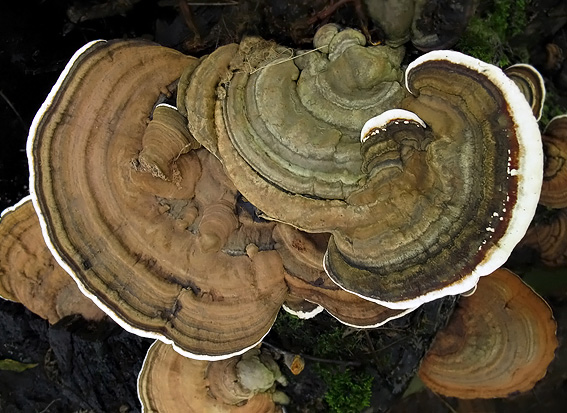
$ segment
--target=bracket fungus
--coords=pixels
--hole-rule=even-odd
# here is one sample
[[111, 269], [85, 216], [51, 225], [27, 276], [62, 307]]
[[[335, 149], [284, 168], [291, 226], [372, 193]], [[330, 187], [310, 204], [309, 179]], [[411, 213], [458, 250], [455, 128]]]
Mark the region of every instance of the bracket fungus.
[[388, 308], [362, 298], [338, 287], [326, 274], [323, 267], [323, 261], [329, 235], [324, 233], [311, 234], [300, 231], [286, 224], [278, 223], [272, 234], [276, 242], [275, 248], [281, 256], [286, 271], [285, 277], [291, 296], [305, 300], [310, 303], [316, 303], [319, 307], [312, 308], [310, 312], [305, 309], [305, 304], [301, 307], [297, 304], [288, 311], [302, 318], [309, 318], [324, 309], [343, 324], [358, 328], [372, 328], [380, 326], [393, 319], [401, 317], [414, 309], [398, 310]]
[[68, 315], [79, 314], [89, 320], [101, 320], [105, 314], [89, 299], [83, 295], [71, 277], [59, 266], [46, 245], [41, 232], [40, 224], [29, 196], [24, 198], [14, 206], [5, 210], [2, 214], [0, 220], [0, 297], [23, 304], [28, 309], [53, 324]]
[[[345, 289], [380, 299], [387, 295], [374, 293], [375, 284], [381, 283], [401, 296], [400, 289], [411, 283], [413, 289], [402, 302], [415, 304], [450, 294], [462, 293], [474, 287], [480, 276], [489, 274], [504, 263], [514, 247], [522, 238], [535, 212], [542, 177], [540, 173], [543, 161], [537, 124], [526, 101], [516, 86], [498, 68], [457, 52], [439, 51], [428, 53], [411, 63], [405, 73], [406, 87], [412, 95], [402, 102], [403, 110], [390, 110], [368, 121], [361, 131], [363, 164], [376, 188], [389, 194], [385, 207], [374, 209], [375, 216], [387, 222], [383, 229], [370, 233], [359, 253], [349, 233], [335, 233], [326, 256], [326, 268], [331, 278]], [[350, 195], [350, 199], [368, 198], [375, 190]]]
[[[195, 138], [214, 153], [218, 153], [218, 136], [227, 134], [245, 162], [253, 164], [258, 174], [272, 184], [290, 192], [316, 197], [339, 199], [355, 187], [361, 178], [360, 168], [361, 160], [357, 139], [361, 122], [401, 101], [405, 94], [399, 83], [401, 76], [400, 64], [404, 51], [383, 47], [365, 47], [365, 37], [353, 29], [339, 31], [335, 25], [327, 25], [319, 30], [315, 38], [316, 50], [290, 59], [290, 50], [258, 38], [245, 38], [238, 47], [228, 46], [219, 49], [206, 58], [191, 78], [184, 101], [188, 116], [188, 125]], [[211, 72], [217, 75], [216, 82], [209, 90], [202, 91], [203, 84], [208, 85]], [[240, 174], [228, 172], [235, 183], [246, 178]], [[230, 161], [219, 153], [225, 167]]]
[[149, 349], [138, 379], [138, 395], [142, 405], [142, 411], [167, 413], [172, 412], [203, 413], [260, 413], [281, 412], [281, 408], [277, 406], [273, 399], [279, 395], [275, 390], [275, 382], [284, 380], [275, 361], [257, 349], [253, 349], [242, 355], [219, 361], [194, 360], [182, 356], [173, 350], [171, 346], [156, 341]]
[[[236, 210], [237, 193], [216, 159], [204, 150], [185, 151], [195, 145], [189, 132], [163, 131], [180, 125], [168, 109], [154, 111], [154, 119], [148, 124], [154, 105], [170, 94], [170, 88], [187, 66], [195, 67], [197, 60], [167, 48], [143, 41], [92, 42], [79, 50], [71, 60], [34, 120], [28, 142], [32, 195], [49, 248], [62, 266], [75, 278], [84, 293], [128, 331], [174, 343], [177, 352], [200, 359], [219, 359], [242, 353], [256, 345], [269, 330], [287, 293], [280, 256], [274, 251], [265, 251], [243, 236], [239, 252], [223, 250], [225, 244], [237, 236], [241, 226]], [[161, 137], [169, 142], [165, 148], [155, 140]]]
[[[326, 27], [317, 50], [300, 55], [295, 61], [272, 55], [252, 73], [230, 66], [231, 79], [216, 83], [214, 115], [216, 152], [237, 189], [269, 219], [284, 222], [309, 233], [331, 232], [324, 267], [331, 279], [345, 290], [393, 309], [408, 309], [443, 296], [471, 290], [482, 275], [486, 275], [502, 265], [525, 232], [534, 213], [540, 193], [543, 156], [537, 123], [528, 104], [516, 85], [500, 69], [460, 53], [448, 51], [429, 52], [411, 64], [405, 72], [406, 93], [400, 90], [398, 65], [401, 57], [387, 47], [364, 47], [359, 35]], [[352, 140], [353, 129], [362, 129], [362, 120], [380, 113], [363, 130], [361, 142]], [[364, 57], [364, 67], [374, 67], [372, 72], [361, 74], [359, 60], [340, 58], [351, 53]], [[251, 49], [242, 46], [232, 61], [245, 62]], [[345, 107], [337, 108], [325, 101], [325, 96]], [[325, 116], [313, 108], [320, 103]], [[342, 95], [345, 84], [353, 91]]]
[[544, 219], [534, 222], [530, 227], [519, 245], [535, 251], [544, 265], [551, 267], [559, 267], [567, 265], [567, 208], [554, 210], [547, 214]]
[[539, 121], [542, 115], [546, 92], [543, 78], [539, 72], [532, 65], [526, 64], [515, 64], [505, 69], [504, 72], [518, 87], [530, 105], [534, 116]]
[[419, 375], [425, 384], [434, 391], [447, 396], [467, 399], [505, 397], [517, 392], [529, 391], [544, 376], [557, 348], [556, 325], [551, 309], [543, 299], [513, 273], [505, 269], [499, 269], [491, 275], [480, 280], [476, 291], [471, 297], [462, 297], [446, 328], [439, 332], [431, 348], [422, 362]]
[[543, 149], [545, 157], [544, 174], [541, 194], [539, 203], [545, 206], [553, 208], [567, 208], [567, 115], [554, 117], [544, 129], [542, 136]]

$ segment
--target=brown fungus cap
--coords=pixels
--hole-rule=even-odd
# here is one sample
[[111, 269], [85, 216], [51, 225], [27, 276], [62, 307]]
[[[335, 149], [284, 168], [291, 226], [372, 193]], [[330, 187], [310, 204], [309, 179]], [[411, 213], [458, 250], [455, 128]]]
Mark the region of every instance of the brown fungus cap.
[[552, 119], [546, 127], [542, 135], [543, 149], [545, 158], [544, 165], [544, 174], [540, 200], [540, 204], [553, 208], [567, 208], [567, 115], [562, 115]]
[[144, 133], [142, 140], [142, 150], [138, 156], [137, 160], [141, 171], [149, 172], [154, 176], [164, 180], [176, 182], [180, 179], [179, 172], [176, 168], [176, 161], [182, 155], [200, 147], [199, 143], [193, 139], [186, 126], [186, 118], [179, 113], [175, 107], [165, 104], [158, 104], [153, 111], [152, 117]]
[[9, 208], [2, 213], [0, 221], [0, 297], [21, 303], [31, 311], [53, 324], [68, 315], [79, 314], [89, 320], [101, 320], [105, 314], [89, 299], [83, 295], [74, 281], [58, 264], [46, 245], [41, 232], [40, 224], [29, 196], [23, 199], [13, 207]]
[[[364, 170], [368, 171], [370, 191], [351, 194], [349, 202], [373, 202], [372, 195], [379, 199], [382, 193], [389, 194], [383, 209], [375, 211], [379, 223], [358, 229], [359, 236], [366, 233], [367, 237], [360, 246], [348, 232], [335, 234], [329, 245], [325, 263], [329, 276], [345, 289], [381, 299], [373, 290], [381, 283], [382, 289], [399, 294], [400, 287], [407, 294], [427, 299], [464, 292], [474, 286], [480, 276], [488, 274], [503, 263], [524, 234], [535, 211], [541, 177], [539, 170], [542, 163], [537, 123], [519, 90], [498, 68], [457, 52], [441, 51], [426, 54], [412, 63], [406, 71], [406, 86], [413, 95], [404, 100], [402, 107], [409, 110], [391, 110], [371, 120], [363, 127], [361, 135]], [[388, 223], [384, 229], [379, 228], [383, 220]]]
[[218, 157], [217, 143], [214, 122], [214, 108], [218, 93], [224, 93], [216, 87], [229, 79], [232, 75], [228, 66], [238, 50], [238, 44], [228, 44], [218, 48], [208, 56], [204, 57], [199, 65], [195, 69], [187, 68], [180, 80], [180, 87], [177, 98], [177, 105], [181, 113], [185, 115], [194, 137], [199, 142], [213, 154]]
[[558, 344], [556, 336], [556, 324], [548, 304], [513, 273], [505, 269], [500, 269], [479, 281], [477, 290], [471, 297], [462, 297], [446, 328], [438, 333], [433, 345], [422, 362], [419, 373], [421, 379], [432, 390], [445, 396], [463, 398], [483, 398], [506, 397], [514, 393], [528, 391], [544, 376]]
[[530, 105], [534, 116], [539, 121], [542, 115], [546, 92], [543, 78], [537, 69], [531, 65], [527, 64], [515, 64], [505, 69], [504, 72], [518, 87]]
[[[285, 277], [291, 297], [301, 298], [309, 302], [318, 304], [330, 314], [344, 324], [358, 328], [372, 328], [380, 326], [393, 319], [401, 317], [414, 309], [398, 310], [388, 308], [362, 298], [338, 287], [326, 274], [323, 267], [323, 259], [328, 242], [329, 234], [311, 234], [300, 231], [286, 224], [278, 223], [273, 233], [276, 244], [276, 249], [282, 257], [286, 272]], [[298, 303], [295, 307], [291, 306], [292, 313], [302, 318], [306, 318], [303, 314], [316, 315], [317, 309], [308, 312], [301, 306], [306, 304]], [[291, 301], [289, 296], [286, 305]]]
[[525, 247], [535, 250], [544, 265], [551, 267], [559, 267], [567, 265], [567, 208], [564, 209], [554, 210], [549, 213], [542, 219], [532, 223], [525, 236], [519, 245]]
[[[241, 225], [235, 208], [237, 193], [216, 159], [204, 150], [183, 152], [185, 138], [177, 134], [167, 141], [175, 147], [162, 148], [146, 136], [152, 125], [148, 120], [160, 95], [195, 60], [170, 49], [139, 41], [116, 41], [89, 44], [75, 55], [35, 119], [28, 144], [34, 202], [51, 250], [64, 267], [99, 306], [129, 331], [170, 342], [183, 354], [205, 359], [218, 359], [242, 352], [258, 343], [269, 330], [287, 293], [281, 260], [275, 251], [248, 251], [242, 245], [240, 254], [227, 253], [222, 248]], [[161, 174], [143, 167], [142, 155], [152, 165], [160, 165]], [[156, 111], [153, 121], [170, 123]]]
[[[361, 132], [361, 172], [367, 177], [343, 199], [328, 199], [304, 196], [290, 192], [271, 184], [242, 157], [234, 146], [229, 132], [217, 122], [219, 152], [227, 172], [241, 193], [269, 217], [309, 232], [328, 232], [332, 234], [325, 258], [325, 269], [331, 278], [344, 289], [391, 308], [408, 309], [446, 295], [458, 294], [472, 289], [480, 276], [489, 274], [504, 263], [513, 248], [523, 236], [535, 211], [540, 192], [543, 167], [543, 158], [537, 123], [527, 102], [515, 84], [498, 68], [457, 52], [438, 51], [428, 53], [411, 64], [406, 72], [406, 87], [413, 95], [401, 102], [405, 110], [390, 110], [368, 122]], [[217, 102], [215, 121], [223, 117], [223, 102]]]
[[[178, 413], [274, 413], [282, 411], [272, 400], [273, 390], [279, 371], [275, 362], [266, 360], [263, 356], [259, 356], [259, 350], [253, 349], [243, 355], [220, 361], [210, 361], [196, 360], [184, 357], [174, 351], [172, 347], [157, 340], [149, 349], [138, 379], [138, 395], [142, 405], [142, 412]], [[258, 376], [261, 380], [250, 381]]]

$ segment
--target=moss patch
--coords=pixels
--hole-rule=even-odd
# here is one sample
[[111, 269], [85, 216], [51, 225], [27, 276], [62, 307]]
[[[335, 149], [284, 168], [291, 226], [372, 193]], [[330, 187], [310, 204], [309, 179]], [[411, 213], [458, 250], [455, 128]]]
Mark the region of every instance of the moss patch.
[[456, 47], [463, 52], [484, 61], [501, 67], [509, 65], [512, 61], [512, 55], [521, 54], [521, 51], [513, 51], [509, 44], [509, 40], [514, 36], [521, 33], [527, 24], [527, 7], [530, 0], [493, 0], [485, 8], [472, 18], [465, 32], [459, 41]]
[[319, 365], [317, 369], [318, 372], [327, 386], [327, 390], [324, 396], [331, 412], [335, 413], [358, 413], [370, 406], [370, 402], [372, 394], [372, 389], [373, 377], [364, 371], [360, 371], [349, 368], [340, 368], [335, 366]]

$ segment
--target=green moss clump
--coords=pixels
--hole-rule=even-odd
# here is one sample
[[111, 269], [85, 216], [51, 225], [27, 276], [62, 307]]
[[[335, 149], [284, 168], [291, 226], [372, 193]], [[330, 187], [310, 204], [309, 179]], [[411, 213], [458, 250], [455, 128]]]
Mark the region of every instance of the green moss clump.
[[347, 334], [347, 327], [335, 327], [335, 328], [318, 336], [315, 344], [313, 348], [313, 354], [320, 357], [343, 359], [346, 356], [352, 356], [352, 354], [356, 353], [360, 343], [359, 338], [357, 334]]
[[372, 394], [372, 387], [373, 377], [365, 372], [358, 372], [348, 368], [340, 369], [342, 368], [319, 365], [317, 369], [319, 374], [328, 387], [324, 397], [329, 407], [329, 411], [335, 413], [358, 413], [370, 406], [370, 402]]
[[471, 20], [465, 32], [457, 44], [457, 48], [463, 52], [486, 62], [490, 63], [503, 67], [509, 65], [511, 62], [510, 56], [512, 52], [508, 42], [514, 36], [523, 32], [527, 23], [527, 7], [530, 0], [493, 0], [490, 6], [480, 15], [474, 16]]
[[287, 332], [286, 333], [290, 332], [296, 334], [301, 333], [304, 328], [305, 321], [294, 315], [288, 313], [284, 311], [280, 311], [280, 312], [273, 327], [281, 333]]

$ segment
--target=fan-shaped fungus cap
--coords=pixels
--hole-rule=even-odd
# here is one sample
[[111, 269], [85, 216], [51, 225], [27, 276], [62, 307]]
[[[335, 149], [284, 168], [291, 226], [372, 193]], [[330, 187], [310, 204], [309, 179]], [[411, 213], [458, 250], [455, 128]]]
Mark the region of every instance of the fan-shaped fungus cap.
[[[344, 324], [358, 328], [371, 328], [380, 326], [393, 319], [401, 317], [413, 310], [394, 310], [364, 299], [340, 288], [328, 277], [323, 268], [323, 259], [330, 234], [311, 234], [300, 231], [288, 225], [279, 223], [274, 230], [273, 235], [276, 242], [276, 250], [281, 254], [286, 272], [285, 277], [291, 296], [306, 300], [312, 303], [317, 303], [330, 314]], [[298, 311], [292, 307], [291, 313], [306, 319], [303, 308]], [[308, 314], [313, 316], [318, 313], [317, 308]]]
[[166, 413], [171, 412], [206, 413], [259, 413], [282, 412], [272, 399], [272, 395], [274, 384], [281, 374], [274, 361], [266, 359], [265, 355], [258, 355], [259, 351], [254, 349], [243, 355], [224, 360], [211, 362], [186, 358], [175, 352], [169, 345], [156, 341], [149, 349], [138, 379], [138, 395], [142, 405], [142, 411]]
[[513, 273], [503, 268], [480, 280], [477, 291], [470, 297], [462, 297], [446, 328], [438, 333], [432, 347], [424, 358], [419, 373], [420, 377], [427, 386], [434, 391], [447, 396], [462, 398], [483, 398], [506, 397], [513, 393], [528, 391], [544, 376], [558, 344], [555, 334], [556, 324], [548, 304]]
[[180, 80], [180, 85], [184, 85], [178, 91], [177, 106], [182, 114], [187, 117], [188, 124], [195, 139], [214, 155], [218, 157], [217, 143], [214, 122], [214, 109], [218, 93], [224, 93], [217, 85], [229, 80], [232, 74], [229, 68], [230, 63], [238, 50], [238, 44], [229, 44], [220, 47], [204, 58], [195, 69], [188, 67], [183, 74]]
[[331, 278], [344, 289], [388, 307], [402, 309], [411, 308], [446, 295], [457, 294], [470, 290], [482, 275], [488, 274], [501, 266], [524, 234], [535, 211], [541, 187], [543, 160], [537, 123], [528, 104], [516, 85], [498, 68], [457, 52], [439, 51], [428, 53], [411, 64], [406, 71], [406, 87], [412, 95], [402, 101], [402, 107], [412, 112], [388, 111], [368, 123], [363, 134], [361, 172], [367, 176], [342, 199], [306, 196], [269, 182], [280, 178], [268, 178], [256, 169], [255, 161], [242, 155], [233, 129], [227, 130], [221, 120], [230, 117], [226, 112], [231, 110], [230, 89], [236, 83], [231, 81], [226, 102], [217, 102], [216, 117], [219, 153], [226, 170], [240, 192], [269, 217], [309, 232], [332, 232], [325, 258], [325, 269]]
[[80, 314], [85, 318], [91, 320], [100, 320], [105, 315], [93, 302], [83, 295], [71, 277], [59, 266], [46, 245], [41, 232], [40, 224], [29, 196], [23, 199], [13, 207], [6, 209], [2, 214], [0, 220], [0, 297], [21, 303], [31, 311], [53, 324], [66, 316], [74, 314]]
[[562, 115], [552, 119], [546, 127], [542, 135], [543, 149], [545, 157], [543, 182], [540, 199], [540, 204], [553, 208], [563, 208], [567, 207], [567, 115]]
[[542, 115], [546, 92], [543, 78], [536, 68], [528, 64], [515, 64], [505, 69], [504, 72], [518, 87], [530, 105], [534, 116], [539, 121]]
[[163, 103], [156, 106], [152, 115], [152, 119], [149, 123], [144, 133], [142, 143], [143, 150], [139, 153], [137, 160], [139, 170], [151, 173], [154, 176], [167, 181], [177, 181], [180, 179], [179, 172], [176, 168], [176, 161], [182, 155], [200, 147], [199, 143], [193, 139], [186, 127], [186, 119], [180, 115], [175, 107]]
[[[229, 132], [218, 126], [219, 150], [225, 169], [241, 193], [267, 216], [310, 232], [332, 232], [325, 258], [325, 269], [331, 278], [344, 289], [388, 307], [402, 309], [411, 308], [446, 295], [457, 294], [470, 290], [482, 275], [489, 274], [504, 263], [513, 248], [523, 236], [535, 211], [541, 187], [543, 160], [538, 126], [525, 99], [515, 84], [498, 68], [457, 52], [439, 51], [428, 53], [411, 64], [406, 71], [406, 87], [413, 94], [402, 102], [403, 111], [388, 111], [370, 121], [363, 130], [361, 149], [363, 159], [361, 167], [367, 178], [342, 200], [307, 197], [272, 185], [245, 160], [234, 147]], [[218, 103], [216, 119], [222, 118], [222, 107]]]
[[[241, 353], [257, 344], [269, 330], [287, 293], [281, 260], [275, 251], [257, 251], [243, 246], [238, 254], [227, 253], [222, 248], [240, 226], [235, 207], [237, 193], [216, 159], [203, 150], [182, 154], [192, 138], [188, 132], [169, 135], [167, 149], [156, 145], [148, 119], [161, 92], [168, 94], [167, 88], [194, 59], [167, 48], [139, 41], [113, 41], [87, 45], [74, 56], [34, 120], [28, 145], [34, 203], [50, 248], [63, 267], [77, 280], [83, 291], [114, 319], [131, 332], [173, 343], [178, 352], [198, 358], [217, 359]], [[152, 122], [158, 122], [158, 130], [179, 126], [179, 122], [169, 122], [156, 111]]]
[[[541, 179], [539, 172], [542, 162], [537, 124], [528, 105], [516, 86], [497, 68], [457, 52], [441, 51], [428, 53], [410, 64], [406, 72], [406, 86], [413, 95], [404, 100], [402, 106], [413, 113], [391, 110], [369, 121], [362, 129], [363, 166], [369, 173], [369, 184], [388, 194], [387, 209], [374, 210], [375, 215], [388, 223], [384, 231], [374, 227], [358, 229], [359, 234], [366, 232], [368, 239], [356, 243], [351, 232], [335, 233], [329, 245], [325, 265], [330, 277], [344, 288], [380, 300], [388, 296], [401, 298], [399, 305], [416, 304], [446, 295], [465, 292], [475, 285], [479, 276], [488, 274], [504, 263], [513, 248], [524, 234], [535, 211]], [[350, 195], [348, 200], [354, 203], [357, 197], [367, 202], [374, 202], [368, 191]], [[376, 285], [381, 285], [380, 292], [376, 293]]]
[[536, 251], [543, 264], [552, 267], [559, 267], [567, 265], [567, 209], [554, 210], [543, 219], [533, 223], [528, 230], [525, 237], [521, 241], [520, 246], [530, 248]]
[[[339, 199], [356, 187], [363, 176], [360, 171], [361, 160], [358, 140], [359, 128], [364, 121], [376, 113], [398, 104], [405, 95], [400, 83], [401, 78], [400, 63], [404, 52], [386, 47], [364, 47], [365, 37], [355, 30], [347, 29], [343, 31], [332, 32], [333, 36], [316, 36], [323, 51], [306, 52], [292, 61], [289, 49], [275, 47], [271, 43], [253, 38], [244, 39], [229, 65], [233, 76], [224, 85], [222, 93], [217, 91], [223, 111], [214, 117], [218, 134], [229, 134], [232, 144], [244, 160], [251, 165], [261, 177], [277, 187], [292, 193], [322, 198]], [[197, 136], [191, 123], [189, 118], [189, 129]], [[234, 175], [230, 179], [237, 180], [245, 178]], [[193, 100], [192, 94], [185, 99]]]

